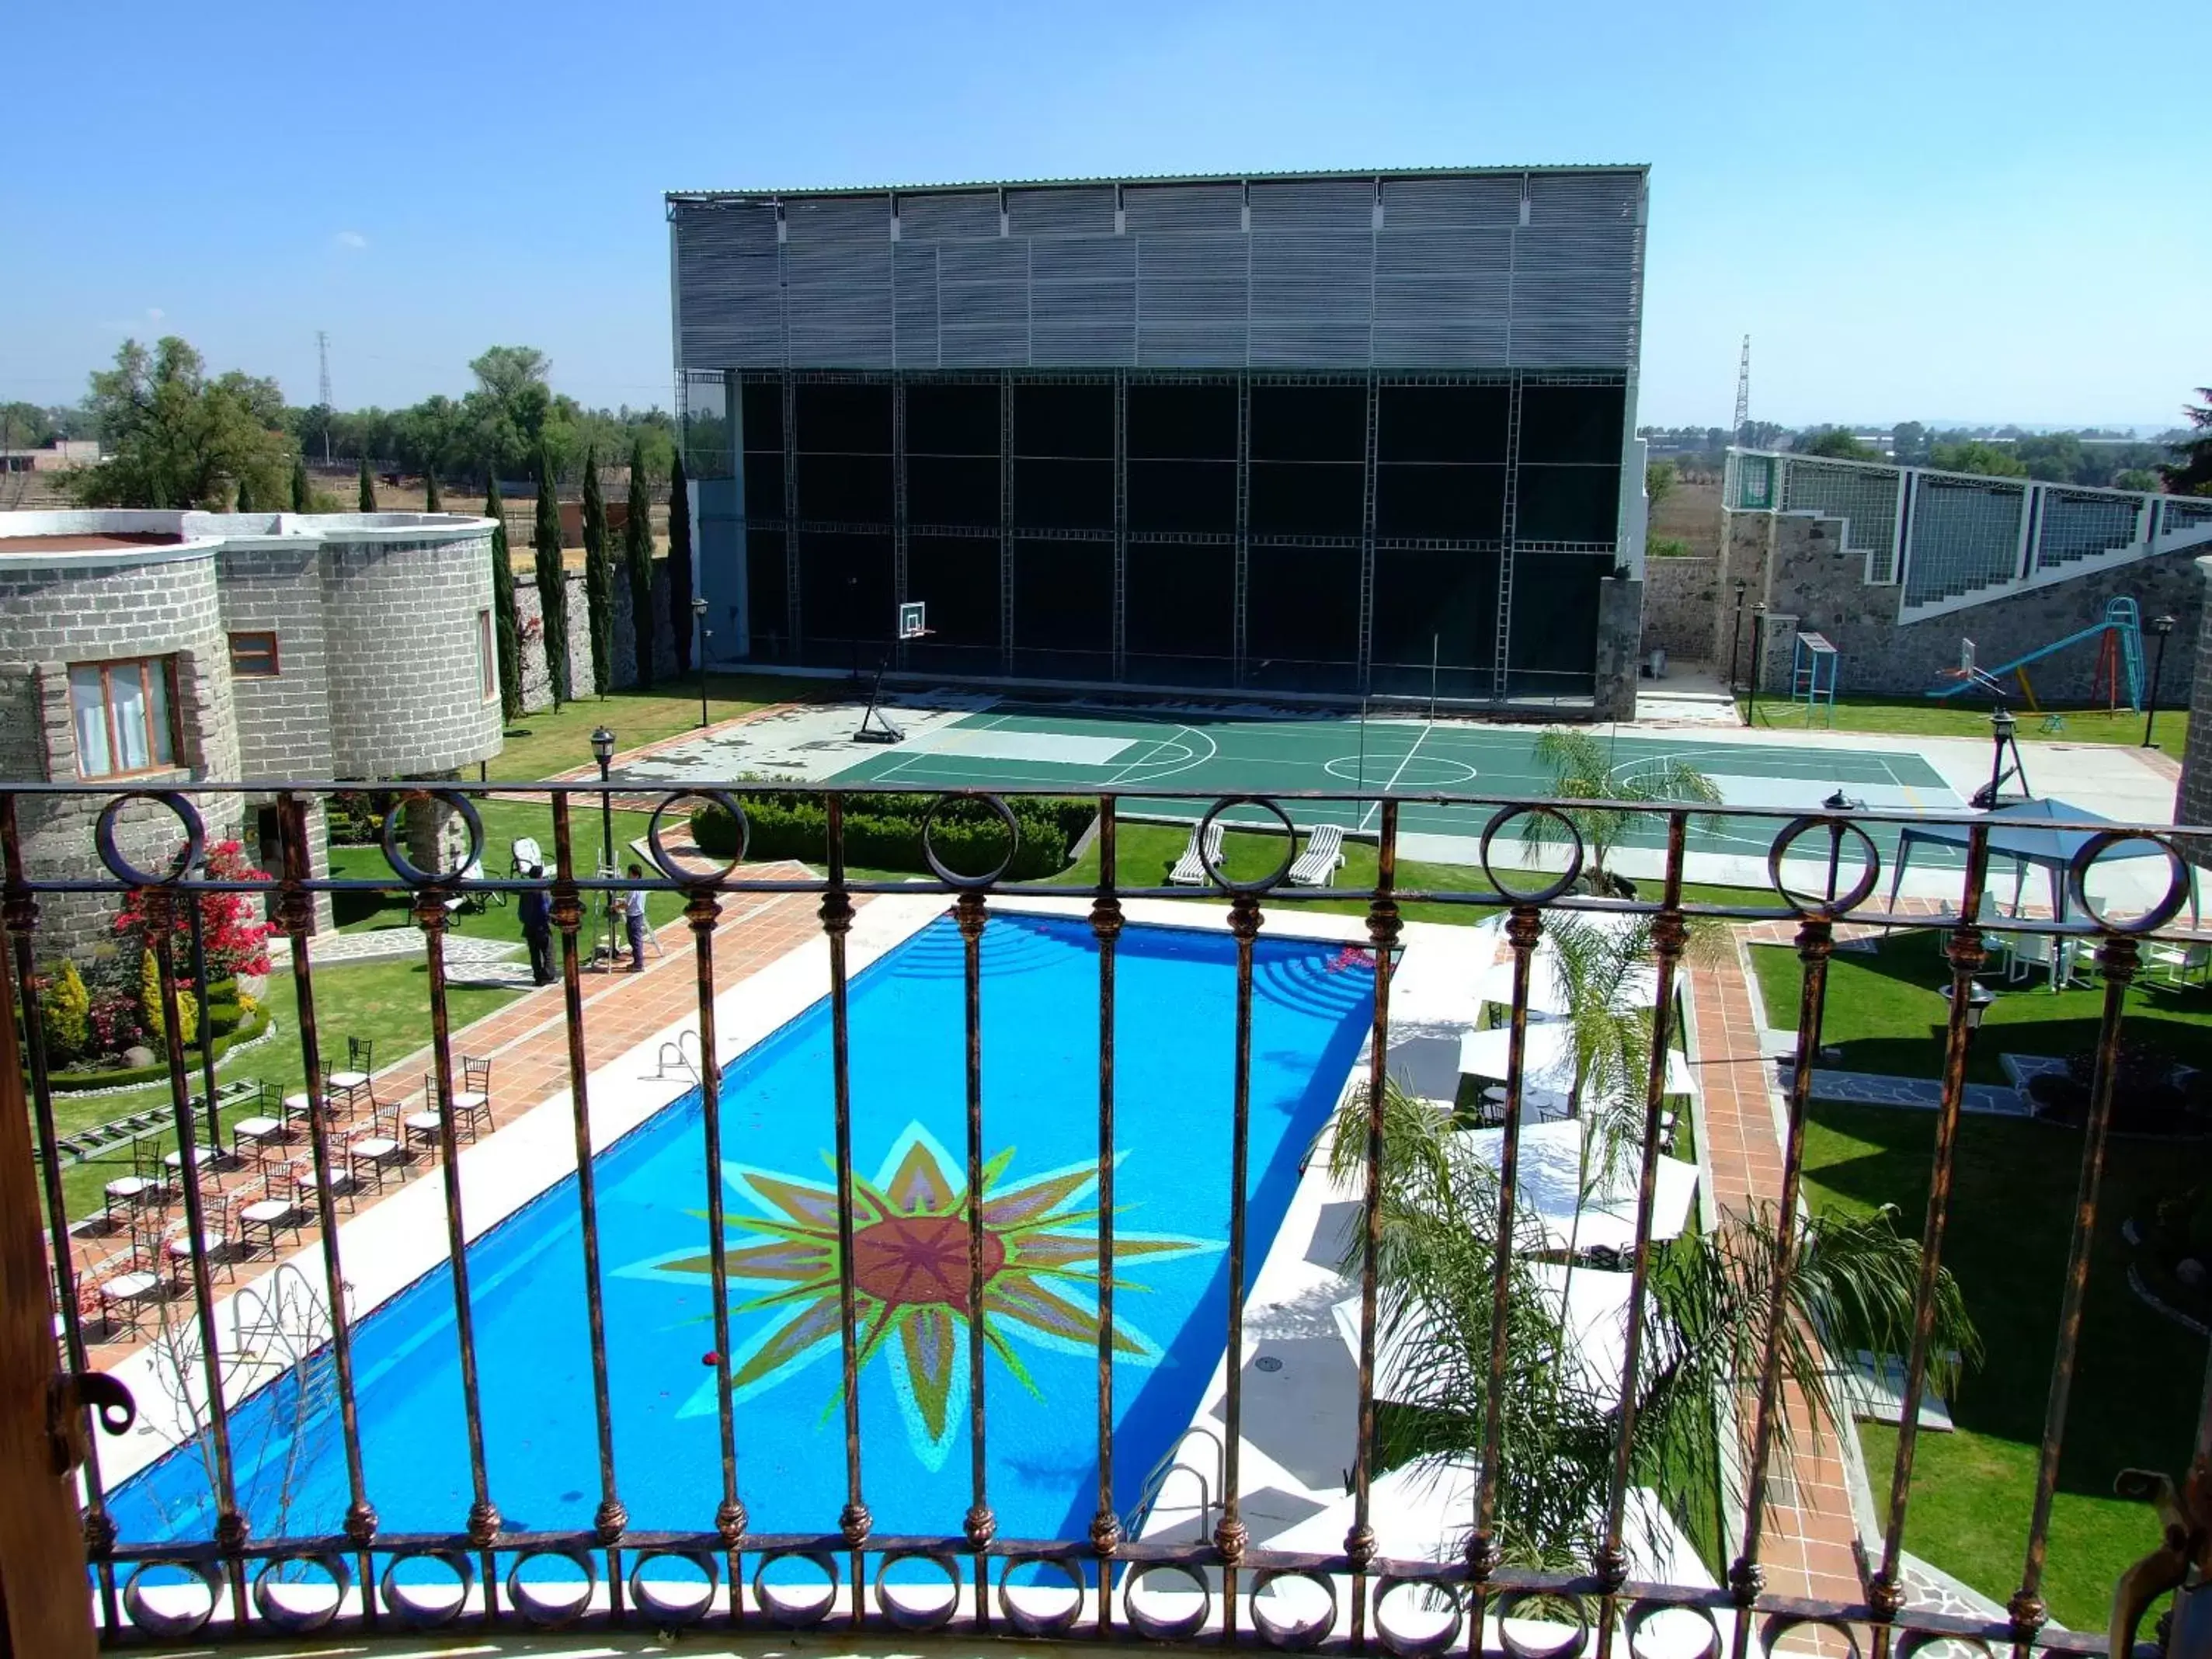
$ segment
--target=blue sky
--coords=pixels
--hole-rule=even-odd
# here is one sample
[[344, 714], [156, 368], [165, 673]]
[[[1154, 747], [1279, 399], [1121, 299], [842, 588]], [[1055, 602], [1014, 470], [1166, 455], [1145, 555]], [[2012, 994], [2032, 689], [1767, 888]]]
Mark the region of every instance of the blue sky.
[[465, 360], [495, 341], [545, 349], [558, 387], [593, 404], [668, 402], [670, 355], [663, 190], [1243, 169], [1641, 161], [1654, 167], [1641, 412], [1646, 422], [1725, 423], [1741, 334], [1754, 337], [1753, 414], [1785, 422], [1940, 418], [2172, 424], [2189, 389], [2212, 378], [2212, 232], [2202, 76], [2212, 56], [2212, 4], [1797, 3], [1657, 8], [1605, 3], [1176, 3], [578, 5], [330, 7], [112, 3], [21, 6], [9, 21], [11, 161], [0, 177], [0, 398], [72, 401], [125, 334], [183, 333], [221, 367], [276, 374], [295, 402], [315, 396], [315, 330], [328, 329], [337, 402], [393, 404], [466, 387]]

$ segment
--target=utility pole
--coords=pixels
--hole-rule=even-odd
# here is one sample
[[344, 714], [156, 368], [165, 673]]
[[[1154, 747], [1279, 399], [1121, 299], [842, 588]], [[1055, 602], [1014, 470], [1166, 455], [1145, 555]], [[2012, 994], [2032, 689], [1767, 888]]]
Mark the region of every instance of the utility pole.
[[1735, 441], [1739, 447], [1749, 447], [1748, 434], [1751, 350], [1750, 337], [1747, 333], [1743, 337], [1741, 349], [1735, 408], [1734, 427]]
[[319, 330], [317, 335], [319, 370], [319, 404], [325, 412], [322, 424], [325, 465], [331, 464], [330, 416], [334, 408], [328, 360], [326, 331]]

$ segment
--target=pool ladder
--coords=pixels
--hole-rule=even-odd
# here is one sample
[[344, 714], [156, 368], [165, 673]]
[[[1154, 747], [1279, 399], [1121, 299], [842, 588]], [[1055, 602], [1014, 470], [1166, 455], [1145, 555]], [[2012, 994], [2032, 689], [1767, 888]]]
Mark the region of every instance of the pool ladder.
[[[1200, 1536], [1210, 1536], [1209, 1521], [1222, 1507], [1218, 1495], [1225, 1488], [1225, 1449], [1219, 1437], [1207, 1426], [1194, 1424], [1176, 1437], [1146, 1476], [1135, 1503], [1122, 1523], [1125, 1536], [1133, 1539], [1140, 1536], [1165, 1485], [1178, 1472], [1188, 1474], [1200, 1484], [1198, 1517]], [[1178, 1462], [1182, 1448], [1194, 1437], [1203, 1438], [1213, 1447], [1213, 1474], [1210, 1482], [1205, 1471]]]
[[664, 1080], [671, 1075], [672, 1066], [688, 1075], [696, 1082], [702, 1081], [702, 1068], [693, 1061], [685, 1045], [687, 1042], [696, 1048], [699, 1042], [698, 1033], [688, 1030], [679, 1033], [676, 1040], [660, 1042], [656, 1054], [655, 1069], [648, 1080]]

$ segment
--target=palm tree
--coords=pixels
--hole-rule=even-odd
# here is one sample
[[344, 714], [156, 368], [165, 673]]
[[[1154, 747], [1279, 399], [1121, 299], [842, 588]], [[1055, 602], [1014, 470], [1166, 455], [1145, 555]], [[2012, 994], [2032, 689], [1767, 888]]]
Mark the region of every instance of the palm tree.
[[[1379, 1414], [1376, 1466], [1468, 1464], [1483, 1455], [1489, 1397], [1498, 1185], [1495, 1171], [1446, 1115], [1391, 1085], [1384, 1088], [1377, 1328], [1402, 1356], [1393, 1364], [1400, 1399]], [[1745, 1500], [1723, 1446], [1735, 1430], [1720, 1413], [1758, 1383], [1784, 1237], [1771, 1206], [1727, 1214], [1711, 1234], [1690, 1233], [1652, 1251], [1630, 1446], [1630, 1479], [1681, 1502], [1684, 1480], [1692, 1477], [1735, 1506]], [[1502, 1376], [1495, 1543], [1509, 1563], [1540, 1569], [1586, 1563], [1600, 1541], [1613, 1468], [1618, 1406], [1575, 1365], [1560, 1364], [1565, 1308], [1529, 1271], [1546, 1244], [1533, 1220], [1515, 1231]], [[1921, 1250], [1886, 1208], [1866, 1215], [1815, 1214], [1801, 1220], [1781, 1279], [1779, 1376], [1802, 1392], [1819, 1434], [1832, 1430], [1837, 1357], [1863, 1348], [1882, 1359], [1904, 1354], [1911, 1341]], [[1949, 1389], [1956, 1364], [1978, 1362], [1979, 1340], [1948, 1270], [1937, 1277], [1931, 1387]], [[1349, 1189], [1364, 1188], [1368, 1103], [1357, 1094], [1340, 1109], [1331, 1156], [1332, 1174]], [[1792, 1451], [1786, 1413], [1778, 1414], [1778, 1452]], [[1356, 1244], [1342, 1271], [1358, 1273]]]
[[[1553, 798], [1590, 804], [1559, 809], [1583, 839], [1585, 860], [1584, 886], [1594, 893], [1632, 896], [1634, 889], [1610, 872], [1608, 860], [1638, 815], [1632, 807], [1655, 803], [1722, 804], [1721, 792], [1709, 777], [1686, 762], [1668, 757], [1650, 757], [1616, 768], [1607, 747], [1582, 728], [1553, 725], [1539, 735], [1533, 747], [1534, 757], [1551, 770]], [[1555, 818], [1532, 812], [1521, 819], [1522, 837], [1534, 846], [1559, 838], [1562, 831]], [[1708, 826], [1718, 822], [1715, 814], [1700, 814]]]

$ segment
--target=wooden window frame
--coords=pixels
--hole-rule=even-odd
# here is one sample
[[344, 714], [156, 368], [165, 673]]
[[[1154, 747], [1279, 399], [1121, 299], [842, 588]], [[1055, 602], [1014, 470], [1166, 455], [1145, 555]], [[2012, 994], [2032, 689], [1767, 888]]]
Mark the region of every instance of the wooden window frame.
[[[279, 677], [282, 672], [280, 643], [275, 629], [245, 629], [232, 631], [227, 635], [229, 670], [234, 678], [261, 678]], [[240, 640], [267, 641], [266, 656], [269, 665], [265, 670], [256, 668], [240, 668]]]
[[[76, 757], [77, 776], [90, 781], [145, 776], [177, 769], [175, 757], [182, 746], [178, 719], [178, 702], [173, 655], [165, 655], [69, 664], [70, 674], [80, 669], [97, 669], [100, 678], [100, 691], [111, 763], [122, 753], [113, 684], [116, 672], [131, 668], [139, 672], [147, 713], [145, 723], [146, 746], [149, 756], [157, 752], [150, 686], [145, 677], [149, 672], [159, 672], [163, 679], [170, 757], [139, 768], [112, 767], [106, 772], [89, 773], [85, 770], [85, 757], [81, 746]], [[70, 685], [72, 742], [76, 735], [74, 679]]]

